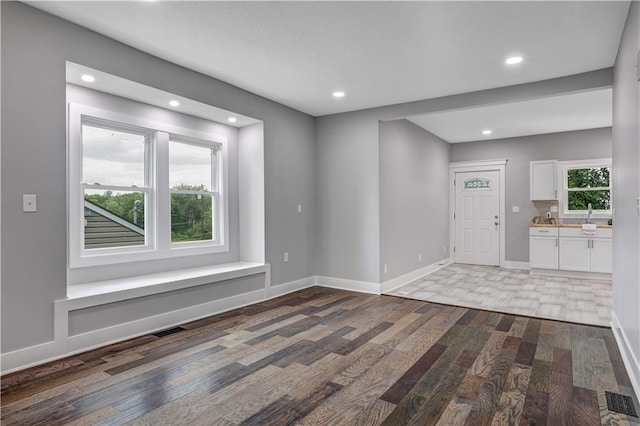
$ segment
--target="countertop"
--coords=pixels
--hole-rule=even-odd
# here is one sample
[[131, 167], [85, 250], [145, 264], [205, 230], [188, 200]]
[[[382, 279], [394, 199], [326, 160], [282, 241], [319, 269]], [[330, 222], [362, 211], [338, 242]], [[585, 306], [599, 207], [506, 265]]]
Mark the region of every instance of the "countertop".
[[[581, 228], [583, 224], [530, 224], [530, 227], [537, 227], [558, 228]], [[597, 228], [610, 229], [614, 226], [611, 225], [603, 224], [597, 224], [596, 226]]]

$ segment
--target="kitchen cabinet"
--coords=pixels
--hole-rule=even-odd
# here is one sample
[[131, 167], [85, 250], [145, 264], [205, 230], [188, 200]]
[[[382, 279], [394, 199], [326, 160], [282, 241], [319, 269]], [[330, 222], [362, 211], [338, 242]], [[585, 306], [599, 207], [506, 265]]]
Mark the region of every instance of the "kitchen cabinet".
[[558, 228], [536, 228], [532, 227], [530, 230], [530, 268], [558, 269], [558, 251], [559, 247], [558, 236]]
[[585, 234], [581, 228], [559, 226], [561, 227], [530, 227], [530, 268], [537, 269], [558, 270], [601, 273], [612, 273], [613, 258], [612, 253], [612, 228], [597, 228], [594, 234]]
[[559, 228], [559, 269], [564, 270], [606, 273], [611, 273], [613, 260], [612, 255], [612, 229], [597, 229], [594, 235], [585, 234], [580, 228]]
[[557, 160], [546, 160], [544, 161], [530, 161], [530, 198], [532, 201], [539, 200], [557, 200]]

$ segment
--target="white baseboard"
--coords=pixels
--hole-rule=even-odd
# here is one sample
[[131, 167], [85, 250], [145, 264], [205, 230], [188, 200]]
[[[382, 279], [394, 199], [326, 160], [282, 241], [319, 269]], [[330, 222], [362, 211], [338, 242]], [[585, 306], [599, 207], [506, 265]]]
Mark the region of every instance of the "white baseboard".
[[640, 395], [640, 363], [638, 359], [639, 354], [634, 353], [625, 332], [620, 323], [614, 311], [612, 311], [612, 330], [615, 338], [628, 374], [633, 388], [636, 395]]
[[74, 353], [83, 351], [158, 331], [196, 320], [253, 304], [266, 299], [265, 289], [261, 289], [221, 299], [212, 301], [161, 314], [76, 335], [69, 336], [69, 352]]
[[530, 268], [531, 275], [552, 276], [566, 278], [592, 279], [595, 280], [612, 280], [612, 274], [608, 273], [587, 272], [583, 271], [576, 271], [562, 270], [552, 269]]
[[503, 265], [502, 266], [502, 267], [512, 269], [524, 269], [528, 270], [530, 267], [528, 262], [511, 261], [507, 261], [505, 260]]
[[27, 368], [60, 358], [61, 356], [56, 357], [56, 343], [52, 341], [13, 351], [0, 354], [0, 370], [4, 376], [4, 374]]
[[376, 294], [380, 295], [380, 284], [371, 282], [360, 281], [324, 276], [316, 276], [315, 284], [319, 286], [365, 293]]
[[311, 287], [316, 285], [316, 276], [310, 276], [301, 279], [277, 285], [270, 286], [267, 290], [267, 298], [273, 298], [277, 297], [293, 292]]
[[432, 272], [443, 267], [444, 266], [451, 263], [451, 258], [447, 258], [419, 269], [415, 270], [392, 279], [381, 283], [380, 287], [381, 293], [386, 293], [399, 287], [407, 284]]

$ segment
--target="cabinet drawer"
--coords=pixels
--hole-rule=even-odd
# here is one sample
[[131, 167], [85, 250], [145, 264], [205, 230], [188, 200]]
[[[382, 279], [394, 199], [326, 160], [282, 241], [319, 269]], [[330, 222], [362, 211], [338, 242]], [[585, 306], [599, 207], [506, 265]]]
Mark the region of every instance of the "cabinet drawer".
[[544, 236], [557, 237], [558, 235], [558, 228], [550, 227], [530, 227], [530, 235], [533, 236]]
[[559, 228], [559, 235], [562, 237], [573, 237], [596, 238], [612, 238], [612, 228], [597, 228], [594, 234], [585, 234], [581, 228]]

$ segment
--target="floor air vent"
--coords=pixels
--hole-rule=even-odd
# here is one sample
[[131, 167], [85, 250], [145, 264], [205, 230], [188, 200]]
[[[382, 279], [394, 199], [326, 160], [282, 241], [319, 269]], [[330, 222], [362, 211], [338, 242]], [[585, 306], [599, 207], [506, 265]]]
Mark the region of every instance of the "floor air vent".
[[185, 330], [185, 328], [181, 327], [176, 327], [169, 329], [165, 330], [155, 333], [153, 333], [154, 336], [159, 337], [165, 337], [165, 336], [180, 332]]
[[611, 411], [617, 412], [636, 417], [638, 417], [632, 398], [628, 396], [618, 394], [605, 391], [608, 409]]

